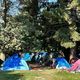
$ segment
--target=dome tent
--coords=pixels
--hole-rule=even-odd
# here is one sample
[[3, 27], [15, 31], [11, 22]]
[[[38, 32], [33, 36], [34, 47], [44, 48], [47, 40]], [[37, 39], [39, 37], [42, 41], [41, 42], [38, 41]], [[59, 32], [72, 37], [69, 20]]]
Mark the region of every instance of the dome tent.
[[23, 59], [26, 61], [31, 61], [31, 57], [30, 53], [24, 53]]
[[29, 67], [23, 58], [19, 57], [18, 54], [15, 54], [13, 55], [7, 59], [6, 60], [5, 62], [4, 60], [3, 67], [2, 65], [1, 70], [5, 71], [12, 70], [29, 70]]
[[73, 72], [73, 71], [78, 72], [80, 72], [80, 59], [78, 59], [71, 67], [68, 71]]
[[60, 57], [56, 59], [57, 64], [56, 65], [56, 69], [69, 69], [70, 68], [70, 64], [67, 62], [65, 58], [61, 57]]

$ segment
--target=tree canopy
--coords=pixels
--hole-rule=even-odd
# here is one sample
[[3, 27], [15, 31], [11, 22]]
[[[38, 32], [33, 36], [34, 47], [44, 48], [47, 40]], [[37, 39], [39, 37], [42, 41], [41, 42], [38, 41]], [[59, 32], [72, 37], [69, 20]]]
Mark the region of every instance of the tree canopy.
[[1, 6], [0, 9], [0, 51], [5, 52], [13, 51], [19, 49], [24, 49], [24, 50], [28, 49], [32, 51], [38, 51], [43, 49], [44, 50], [50, 51], [51, 50], [56, 50], [62, 46], [62, 47], [67, 48], [72, 48], [76, 46], [76, 43], [80, 41], [80, 6], [80, 1], [78, 0], [58, 0], [55, 2], [44, 2], [40, 0], [5, 0], [1, 0], [0, 5]]

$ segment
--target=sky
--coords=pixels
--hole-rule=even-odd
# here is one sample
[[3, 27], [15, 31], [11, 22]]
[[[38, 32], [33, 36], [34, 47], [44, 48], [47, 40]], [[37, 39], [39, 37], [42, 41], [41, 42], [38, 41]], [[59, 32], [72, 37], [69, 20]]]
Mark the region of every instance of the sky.
[[[20, 3], [19, 0], [10, 0], [12, 3], [10, 8], [9, 9], [7, 14], [12, 15], [10, 16], [15, 16], [19, 14], [20, 14], [19, 7], [20, 7]], [[0, 23], [3, 23], [4, 22], [2, 16], [0, 16]], [[47, 1], [56, 3], [58, 1], [56, 0], [49, 0]], [[1, 3], [3, 3], [3, 0], [0, 0], [0, 9], [1, 7]]]
[[[19, 6], [20, 3], [19, 0], [9, 0], [12, 2], [9, 9], [7, 14], [11, 15], [12, 16], [18, 15], [20, 13], [19, 8], [20, 4]], [[1, 3], [3, 3], [3, 0], [0, 0], [0, 6], [1, 8]]]
[[[19, 3], [20, 4], [19, 0], [10, 0], [12, 3], [10, 8], [9, 9], [8, 14], [14, 16], [20, 14], [19, 7], [20, 7]], [[50, 2], [54, 2], [54, 3], [58, 1], [56, 0], [47, 0]], [[0, 3], [2, 3], [3, 1], [4, 0], [0, 0]], [[0, 4], [0, 5], [1, 5], [2, 4]]]
[[58, 1], [56, 0], [47, 0], [50, 2], [54, 2], [54, 3]]
[[10, 8], [9, 9], [8, 14], [14, 16], [19, 14], [20, 13], [19, 8], [20, 4], [19, 6], [20, 3], [19, 0], [10, 0], [12, 3]]
[[[19, 5], [20, 7], [19, 3], [20, 4], [19, 0], [10, 0], [13, 4], [11, 6], [9, 10], [8, 14], [13, 15], [11, 16], [17, 15], [21, 12], [19, 12]], [[54, 3], [58, 1], [56, 0], [47, 0], [50, 2], [54, 2]]]
[[4, 1], [2, 0], [0, 0], [0, 3]]

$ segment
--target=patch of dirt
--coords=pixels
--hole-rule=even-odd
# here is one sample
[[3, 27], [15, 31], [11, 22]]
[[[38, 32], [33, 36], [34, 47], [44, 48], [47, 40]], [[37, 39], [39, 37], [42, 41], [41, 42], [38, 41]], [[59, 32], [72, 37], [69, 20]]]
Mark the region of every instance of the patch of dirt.
[[45, 67], [38, 64], [29, 64], [29, 66], [30, 66], [32, 70], [41, 70], [45, 69]]

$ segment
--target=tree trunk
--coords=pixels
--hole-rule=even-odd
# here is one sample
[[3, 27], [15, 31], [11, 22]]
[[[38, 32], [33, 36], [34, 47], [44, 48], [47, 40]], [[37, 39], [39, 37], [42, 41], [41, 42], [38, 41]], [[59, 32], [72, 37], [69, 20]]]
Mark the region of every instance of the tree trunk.
[[5, 21], [4, 26], [5, 27], [6, 27], [6, 23], [7, 13], [7, 2], [8, 1], [4, 0], [4, 8], [5, 6], [4, 13], [4, 23]]
[[70, 51], [69, 61], [70, 63], [71, 59], [76, 58], [76, 49], [75, 48], [71, 48]]
[[5, 61], [5, 54], [4, 53], [0, 53], [0, 60]]
[[38, 12], [37, 13], [38, 9], [38, 0], [31, 0], [31, 2], [29, 12], [31, 15], [32, 16], [36, 16]]

